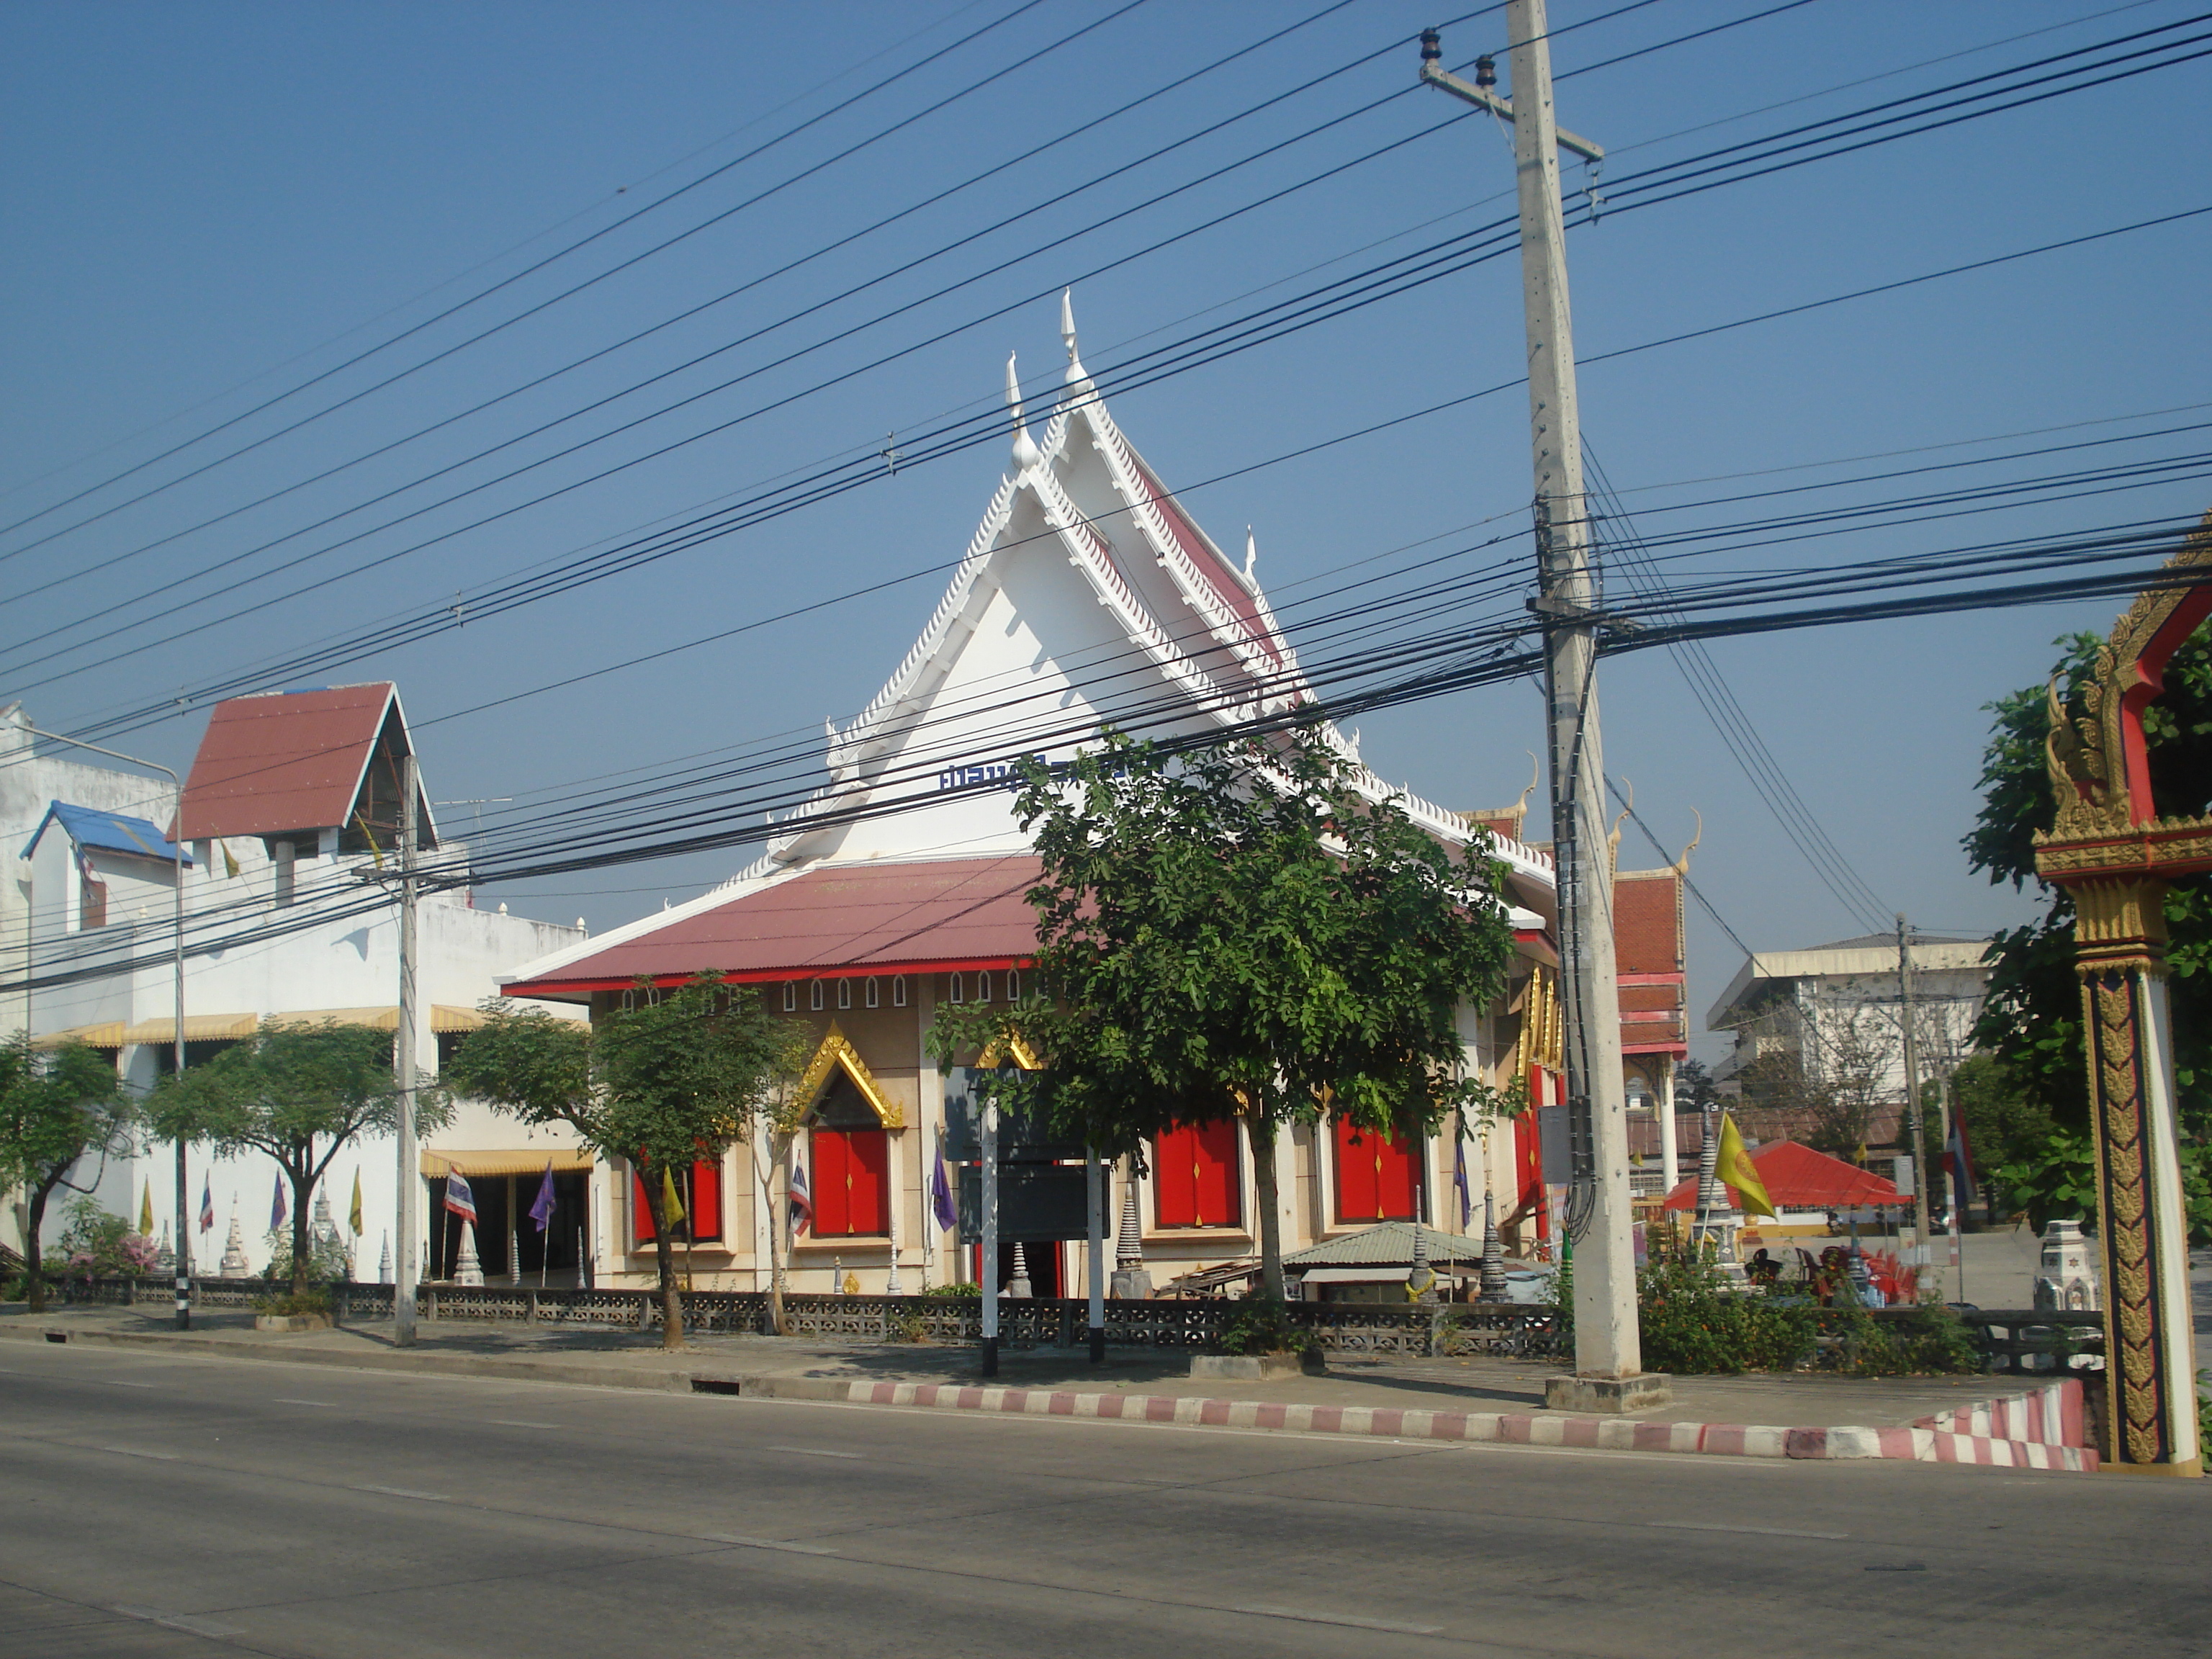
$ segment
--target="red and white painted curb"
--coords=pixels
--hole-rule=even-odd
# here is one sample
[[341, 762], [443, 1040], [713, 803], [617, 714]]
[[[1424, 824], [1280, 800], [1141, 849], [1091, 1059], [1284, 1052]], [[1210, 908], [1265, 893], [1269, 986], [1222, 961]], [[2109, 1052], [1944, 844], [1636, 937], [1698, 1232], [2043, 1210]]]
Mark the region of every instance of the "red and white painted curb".
[[1474, 1413], [1235, 1401], [1191, 1396], [1091, 1393], [923, 1383], [853, 1382], [830, 1384], [827, 1396], [846, 1403], [1414, 1439], [1813, 1460], [1880, 1459], [1976, 1464], [2070, 1472], [2094, 1471], [2098, 1454], [2085, 1446], [2081, 1382], [2065, 1380], [1905, 1426], [1802, 1428], [1687, 1422], [1644, 1422], [1627, 1418]]

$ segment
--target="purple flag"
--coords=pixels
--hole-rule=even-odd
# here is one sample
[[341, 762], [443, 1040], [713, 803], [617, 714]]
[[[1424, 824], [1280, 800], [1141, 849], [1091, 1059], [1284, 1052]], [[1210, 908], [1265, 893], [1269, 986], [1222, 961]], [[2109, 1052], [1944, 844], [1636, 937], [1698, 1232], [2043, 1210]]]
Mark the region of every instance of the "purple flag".
[[283, 1177], [281, 1174], [276, 1179], [270, 1228], [272, 1233], [281, 1230], [286, 1223], [288, 1213]]
[[955, 1230], [957, 1224], [957, 1212], [948, 1182], [946, 1170], [940, 1146], [937, 1151], [931, 1183], [932, 1212], [940, 1231], [949, 1233]]
[[556, 1202], [552, 1162], [549, 1157], [536, 1199], [528, 1212], [538, 1231], [543, 1234], [549, 1228]]
[[1471, 1222], [1471, 1194], [1464, 1156], [1464, 1141], [1455, 1139], [1453, 1183], [1459, 1200], [1461, 1231], [1465, 1235]]

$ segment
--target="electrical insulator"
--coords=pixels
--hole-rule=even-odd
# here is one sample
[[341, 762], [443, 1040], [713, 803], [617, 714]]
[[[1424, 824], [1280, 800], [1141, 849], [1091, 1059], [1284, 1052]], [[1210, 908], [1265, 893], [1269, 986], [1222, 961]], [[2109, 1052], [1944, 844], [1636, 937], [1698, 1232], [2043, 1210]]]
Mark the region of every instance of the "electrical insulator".
[[1433, 28], [1423, 30], [1420, 36], [1421, 50], [1421, 60], [1425, 64], [1438, 61], [1442, 56], [1439, 31]]
[[1476, 72], [1475, 83], [1478, 88], [1486, 90], [1495, 87], [1498, 80], [1494, 58], [1485, 54], [1476, 59]]

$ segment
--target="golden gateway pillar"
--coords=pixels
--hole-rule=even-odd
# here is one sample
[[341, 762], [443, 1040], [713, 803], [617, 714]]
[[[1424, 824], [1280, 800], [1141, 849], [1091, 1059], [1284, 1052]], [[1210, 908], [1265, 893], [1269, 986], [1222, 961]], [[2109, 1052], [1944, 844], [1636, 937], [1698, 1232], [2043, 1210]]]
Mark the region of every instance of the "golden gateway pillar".
[[2172, 878], [2212, 870], [2212, 817], [2160, 818], [2153, 799], [2142, 711], [2162, 692], [2165, 665], [2212, 611], [2212, 514], [2166, 566], [2172, 586], [2138, 595], [2100, 654], [2081, 720], [2070, 720], [2052, 686], [2047, 757], [2058, 811], [2052, 831], [2036, 836], [2038, 874], [2073, 896], [2086, 1056], [2098, 1148], [2096, 1175], [2108, 1281], [2106, 1443], [2113, 1468], [2134, 1472], [2202, 1475], [2169, 1005], [2166, 982], [2164, 895]]

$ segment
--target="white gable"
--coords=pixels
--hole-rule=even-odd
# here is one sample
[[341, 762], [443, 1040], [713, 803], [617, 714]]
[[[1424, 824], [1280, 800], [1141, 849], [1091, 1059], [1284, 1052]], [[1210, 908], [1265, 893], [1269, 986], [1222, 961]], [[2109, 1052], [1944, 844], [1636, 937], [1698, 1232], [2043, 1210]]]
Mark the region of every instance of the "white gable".
[[[918, 639], [875, 698], [849, 724], [826, 732], [827, 784], [787, 818], [762, 860], [723, 889], [817, 862], [988, 855], [1026, 849], [1000, 779], [1022, 755], [1068, 759], [1109, 721], [1151, 737], [1193, 735], [1290, 708], [1313, 696], [1255, 577], [1250, 543], [1242, 565], [1230, 558], [1175, 499], [1115, 424], [1077, 354], [1072, 310], [1064, 298], [1062, 327], [1069, 359], [1064, 391], [1040, 438], [1031, 434], [1010, 358], [1013, 470], [1000, 481], [969, 547]], [[1499, 838], [1496, 852], [1513, 867], [1523, 899], [1549, 911], [1550, 860], [1530, 848]], [[1431, 832], [1462, 843], [1473, 834], [1462, 818], [1362, 772], [1370, 794], [1396, 799]], [[1356, 761], [1354, 747], [1330, 728], [1330, 739]]]

